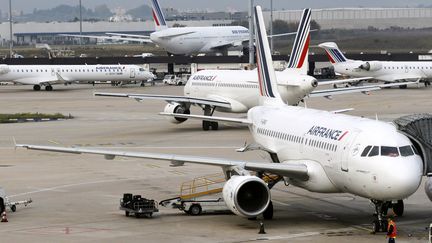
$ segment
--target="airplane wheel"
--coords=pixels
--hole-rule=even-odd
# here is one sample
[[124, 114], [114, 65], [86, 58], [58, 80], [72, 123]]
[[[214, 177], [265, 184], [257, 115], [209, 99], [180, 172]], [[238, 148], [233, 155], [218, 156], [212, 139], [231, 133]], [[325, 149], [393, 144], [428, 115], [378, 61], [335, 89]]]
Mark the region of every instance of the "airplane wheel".
[[376, 233], [379, 232], [381, 227], [380, 228], [380, 224], [378, 220], [374, 220], [372, 224], [372, 233]]
[[195, 216], [200, 215], [202, 211], [202, 209], [200, 205], [198, 204], [193, 204], [189, 209], [189, 214]]
[[33, 88], [34, 91], [38, 91], [41, 90], [41, 86], [39, 85], [34, 85]]
[[13, 205], [10, 207], [12, 212], [16, 212], [16, 205]]
[[407, 85], [400, 85], [399, 88], [402, 89], [406, 89], [407, 87]]
[[397, 216], [402, 216], [404, 212], [404, 205], [403, 200], [398, 200], [397, 203], [396, 203], [392, 205], [393, 211]]
[[210, 128], [210, 122], [208, 121], [204, 121], [203, 120], [202, 125], [204, 131], [208, 131]]
[[47, 91], [52, 91], [53, 89], [54, 88], [50, 85], [48, 86], [46, 86], [45, 89]]
[[263, 215], [264, 219], [272, 219], [273, 217], [273, 205], [271, 200], [268, 206], [264, 212]]
[[213, 131], [214, 130], [218, 130], [218, 122], [211, 122], [211, 125], [210, 125]]

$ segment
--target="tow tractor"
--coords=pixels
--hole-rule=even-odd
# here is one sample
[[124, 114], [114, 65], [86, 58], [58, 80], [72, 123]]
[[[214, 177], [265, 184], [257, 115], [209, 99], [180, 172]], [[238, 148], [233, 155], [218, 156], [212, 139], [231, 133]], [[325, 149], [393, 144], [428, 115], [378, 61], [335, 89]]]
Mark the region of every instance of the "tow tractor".
[[9, 207], [12, 212], [16, 212], [18, 204], [19, 205], [24, 205], [25, 207], [29, 204], [32, 203], [32, 199], [31, 198], [26, 200], [18, 201], [9, 201], [11, 200], [7, 197], [5, 192], [3, 188], [0, 187], [0, 213], [4, 212], [6, 209], [6, 207]]

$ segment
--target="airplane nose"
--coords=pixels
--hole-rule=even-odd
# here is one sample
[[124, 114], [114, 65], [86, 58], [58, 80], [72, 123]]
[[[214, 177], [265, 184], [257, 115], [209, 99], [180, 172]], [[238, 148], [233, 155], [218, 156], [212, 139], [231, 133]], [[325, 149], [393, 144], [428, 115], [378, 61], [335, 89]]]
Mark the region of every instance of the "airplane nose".
[[421, 183], [422, 175], [422, 162], [420, 158], [415, 160], [407, 161], [400, 161], [404, 163], [394, 164], [392, 171], [388, 174], [388, 178], [382, 178], [389, 181], [385, 184], [387, 184], [387, 188], [388, 196], [392, 199], [402, 199], [407, 197], [411, 195], [416, 192], [419, 187]]

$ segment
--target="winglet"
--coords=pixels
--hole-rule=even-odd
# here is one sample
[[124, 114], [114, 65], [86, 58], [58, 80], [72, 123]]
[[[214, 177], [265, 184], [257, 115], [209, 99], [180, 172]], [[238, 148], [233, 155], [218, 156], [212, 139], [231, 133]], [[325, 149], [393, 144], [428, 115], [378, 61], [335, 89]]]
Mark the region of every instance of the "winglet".
[[311, 9], [304, 9], [302, 15], [301, 20], [299, 24], [295, 39], [292, 50], [289, 60], [288, 64], [287, 69], [300, 69], [302, 74], [307, 74], [308, 64], [308, 53], [310, 38], [310, 29], [311, 13]]
[[260, 95], [260, 105], [279, 105], [284, 104], [282, 100], [278, 91], [276, 80], [276, 76], [274, 70], [273, 63], [267, 37], [262, 11], [260, 6], [255, 6], [255, 26], [256, 54], [257, 68], [258, 72], [258, 76]]

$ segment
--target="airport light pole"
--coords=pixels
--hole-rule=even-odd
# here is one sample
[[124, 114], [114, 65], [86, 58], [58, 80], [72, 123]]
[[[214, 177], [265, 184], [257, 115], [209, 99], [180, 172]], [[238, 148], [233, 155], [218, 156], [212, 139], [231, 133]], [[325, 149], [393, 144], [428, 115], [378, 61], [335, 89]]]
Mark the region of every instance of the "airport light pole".
[[253, 12], [254, 4], [254, 0], [249, 0], [249, 64], [252, 68], [252, 65], [254, 65], [254, 25], [253, 16], [254, 10]]
[[9, 0], [9, 19], [10, 39], [9, 47], [10, 49], [10, 58], [12, 58], [13, 52], [13, 29], [12, 24], [13, 26], [12, 21], [13, 21], [12, 18], [12, 0]]
[[79, 44], [82, 45], [82, 2], [83, 1], [79, 0], [79, 6], [80, 22], [80, 33]]
[[270, 48], [272, 55], [273, 53], [273, 36], [272, 38], [273, 32], [273, 0], [270, 0], [270, 27], [269, 25], [270, 31]]

